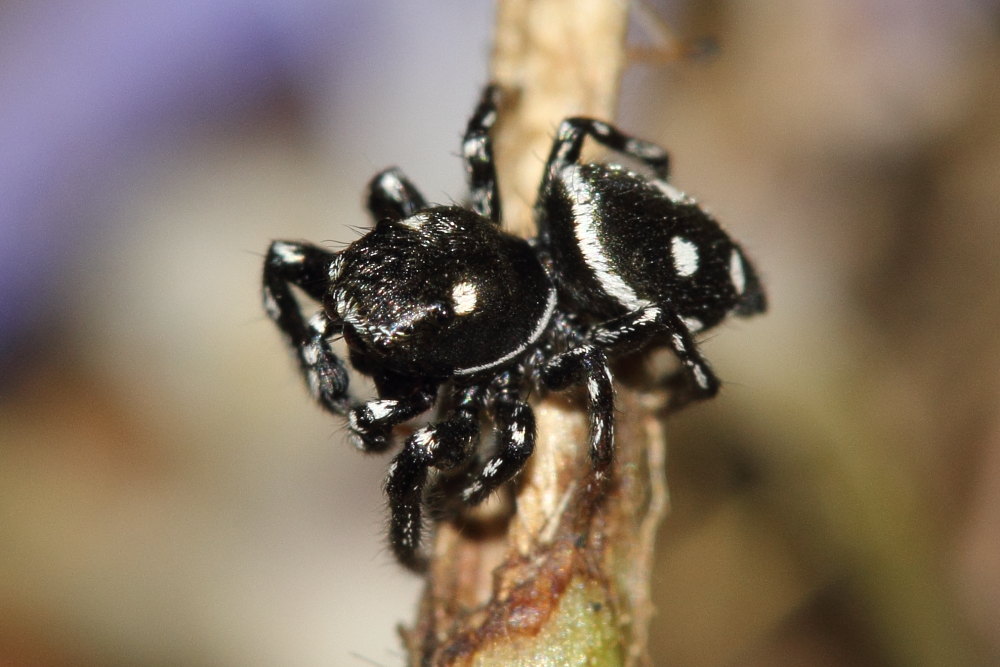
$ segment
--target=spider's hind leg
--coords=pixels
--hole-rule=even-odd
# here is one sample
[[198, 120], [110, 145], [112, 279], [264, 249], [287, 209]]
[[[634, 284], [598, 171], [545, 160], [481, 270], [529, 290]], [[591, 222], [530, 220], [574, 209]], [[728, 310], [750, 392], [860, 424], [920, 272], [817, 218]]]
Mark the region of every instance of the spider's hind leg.
[[[592, 330], [588, 337], [592, 344], [606, 351], [608, 355], [614, 357], [640, 350], [654, 338], [663, 336], [683, 367], [676, 376], [669, 380], [672, 390], [669, 408], [674, 411], [692, 401], [708, 399], [718, 393], [720, 382], [698, 349], [690, 332], [683, 319], [670, 309], [660, 305], [647, 305], [623, 316], [606, 322]], [[581, 374], [581, 363], [574, 358], [583, 355], [575, 348], [554, 358], [544, 369], [543, 378], [550, 387], [558, 389], [579, 381]]]
[[590, 454], [594, 467], [599, 470], [605, 470], [612, 461], [614, 450], [614, 398], [613, 381], [605, 351], [590, 343], [583, 343], [553, 358], [542, 370], [542, 381], [548, 389], [561, 390], [582, 382], [585, 386], [587, 395], [587, 410], [590, 417]]
[[669, 177], [669, 157], [666, 151], [654, 143], [639, 139], [624, 133], [606, 122], [588, 118], [575, 117], [563, 120], [559, 127], [548, 159], [542, 188], [543, 192], [563, 168], [579, 161], [584, 140], [588, 136], [606, 147], [640, 161], [653, 171], [658, 178], [665, 180]]

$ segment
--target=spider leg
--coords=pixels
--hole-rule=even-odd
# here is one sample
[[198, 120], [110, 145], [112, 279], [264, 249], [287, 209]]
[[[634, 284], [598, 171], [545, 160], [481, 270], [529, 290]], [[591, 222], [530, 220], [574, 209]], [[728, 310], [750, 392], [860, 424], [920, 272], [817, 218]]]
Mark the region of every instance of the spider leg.
[[534, 449], [536, 437], [535, 419], [533, 411], [528, 403], [520, 399], [513, 373], [508, 372], [503, 376], [498, 391], [489, 403], [496, 428], [496, 451], [482, 467], [472, 480], [461, 492], [463, 502], [472, 505], [480, 503], [503, 484], [513, 478], [522, 468]]
[[580, 160], [580, 155], [584, 139], [589, 136], [606, 147], [636, 159], [649, 167], [661, 180], [667, 180], [669, 173], [669, 157], [666, 151], [657, 145], [623, 133], [611, 125], [602, 121], [576, 117], [564, 119], [560, 125], [548, 159], [541, 189], [543, 195], [548, 192], [551, 183], [563, 168]]
[[720, 382], [705, 359], [700, 353], [688, 328], [676, 313], [657, 305], [649, 305], [597, 327], [590, 334], [590, 339], [608, 351], [610, 355], [615, 356], [640, 349], [652, 338], [666, 334], [667, 342], [684, 367], [679, 375], [687, 381], [672, 394], [670, 409], [677, 409], [692, 401], [710, 398], [718, 393]]
[[497, 86], [491, 85], [485, 88], [465, 132], [462, 147], [470, 190], [471, 205], [474, 211], [499, 226], [501, 218], [501, 207], [490, 131], [497, 117], [497, 100], [500, 92]]
[[298, 349], [298, 355], [310, 392], [323, 408], [334, 414], [344, 415], [352, 401], [348, 392], [349, 381], [346, 367], [343, 362], [335, 353], [330, 344], [330, 338], [340, 333], [341, 327], [331, 321], [323, 310], [318, 310], [308, 322], [309, 342]]
[[376, 222], [384, 219], [393, 220], [401, 220], [411, 216], [427, 207], [425, 200], [417, 189], [397, 167], [391, 167], [378, 173], [369, 181], [368, 188], [367, 207]]
[[601, 470], [607, 467], [612, 460], [614, 447], [614, 402], [613, 379], [605, 352], [599, 347], [590, 343], [584, 343], [558, 355], [543, 367], [541, 374], [542, 382], [551, 390], [561, 390], [584, 381], [587, 394], [588, 413], [590, 417], [590, 454], [594, 467]]
[[329, 269], [337, 256], [313, 245], [288, 241], [275, 241], [270, 246], [264, 266], [263, 279], [263, 301], [268, 316], [282, 331], [296, 355], [301, 371], [312, 394], [324, 409], [338, 415], [345, 415], [350, 401], [348, 393], [349, 378], [344, 364], [331, 349], [328, 338], [339, 332], [339, 327], [321, 311], [307, 322], [304, 318], [299, 304], [290, 286], [294, 285], [302, 289], [312, 298], [321, 301], [328, 283]]
[[347, 412], [348, 424], [353, 444], [359, 449], [366, 452], [381, 452], [389, 447], [392, 428], [428, 410], [433, 404], [436, 398], [437, 384], [426, 383], [410, 388], [401, 388], [388, 398], [380, 391], [380, 398], [356, 405]]
[[422, 528], [422, 511], [423, 493], [430, 467], [446, 470], [463, 463], [474, 449], [479, 431], [480, 388], [475, 386], [460, 390], [457, 395], [457, 403], [445, 420], [427, 425], [419, 429], [408, 438], [403, 448], [390, 465], [385, 487], [390, 506], [390, 545], [397, 559], [411, 570], [420, 571], [425, 568], [425, 561], [419, 552]]

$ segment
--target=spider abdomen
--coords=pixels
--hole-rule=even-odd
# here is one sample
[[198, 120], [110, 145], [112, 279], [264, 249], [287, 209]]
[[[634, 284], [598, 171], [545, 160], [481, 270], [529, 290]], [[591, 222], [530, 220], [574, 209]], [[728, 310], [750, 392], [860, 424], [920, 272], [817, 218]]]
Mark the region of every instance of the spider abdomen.
[[550, 247], [562, 287], [580, 309], [597, 319], [621, 316], [652, 304], [670, 304], [696, 331], [714, 326], [733, 310], [757, 312], [764, 307], [757, 277], [739, 246], [731, 240], [714, 219], [688, 197], [663, 180], [649, 177], [618, 166], [589, 163], [568, 165], [558, 173], [556, 183], [542, 208], [550, 212], [546, 219]]

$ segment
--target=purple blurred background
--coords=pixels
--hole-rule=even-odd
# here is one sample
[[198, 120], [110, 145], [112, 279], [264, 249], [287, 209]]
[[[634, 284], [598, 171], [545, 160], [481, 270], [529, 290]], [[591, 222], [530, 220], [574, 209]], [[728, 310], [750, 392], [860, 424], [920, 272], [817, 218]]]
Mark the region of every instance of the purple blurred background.
[[[398, 163], [432, 200], [447, 202], [462, 195], [459, 135], [487, 71], [493, 7], [487, 3], [286, 1], [138, 4], [120, 0], [0, 2], [0, 619], [0, 664], [385, 664], [403, 662], [394, 626], [411, 619], [419, 582], [400, 572], [382, 546], [384, 457], [363, 458], [344, 443], [341, 424], [313, 408], [258, 300], [260, 257], [273, 237], [347, 243], [366, 223], [360, 192], [375, 170]], [[674, 508], [661, 534], [656, 586], [656, 665], [887, 665], [993, 664], [1000, 659], [1000, 259], [1000, 13], [992, 2], [806, 1], [792, 6], [761, 3], [651, 4], [685, 35], [714, 34], [722, 49], [711, 62], [632, 67], [624, 84], [620, 124], [671, 149], [677, 184], [704, 201], [753, 254], [769, 286], [773, 310], [766, 318], [727, 326], [704, 345], [727, 385], [719, 399], [672, 420], [669, 479]]]

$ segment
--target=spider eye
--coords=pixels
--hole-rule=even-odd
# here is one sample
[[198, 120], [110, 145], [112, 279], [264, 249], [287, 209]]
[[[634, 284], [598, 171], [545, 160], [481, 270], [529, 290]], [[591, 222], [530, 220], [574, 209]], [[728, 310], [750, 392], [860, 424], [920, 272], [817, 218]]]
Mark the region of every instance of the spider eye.
[[455, 284], [451, 292], [452, 307], [456, 315], [465, 315], [474, 311], [477, 305], [478, 297], [478, 291], [475, 284], [467, 281], [463, 281]]
[[430, 305], [427, 310], [427, 314], [430, 320], [439, 323], [443, 323], [449, 320], [453, 315], [453, 310], [447, 303], [438, 302]]

